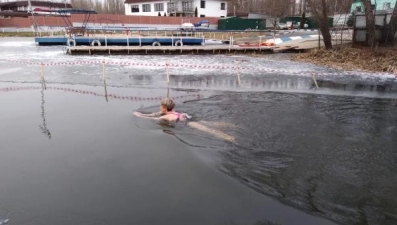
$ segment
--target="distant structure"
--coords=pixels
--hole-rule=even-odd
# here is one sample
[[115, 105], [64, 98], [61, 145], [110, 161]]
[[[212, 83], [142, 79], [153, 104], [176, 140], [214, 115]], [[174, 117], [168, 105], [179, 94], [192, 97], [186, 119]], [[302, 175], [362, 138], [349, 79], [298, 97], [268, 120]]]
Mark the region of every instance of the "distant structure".
[[227, 0], [161, 0], [125, 0], [125, 15], [153, 16], [157, 16], [160, 12], [161, 17], [165, 14], [169, 16], [195, 17], [195, 13], [199, 17], [227, 17]]
[[[396, 5], [396, 1], [394, 0], [371, 0], [371, 3], [374, 10], [375, 8], [375, 11], [382, 11], [380, 10], [388, 11], [392, 11]], [[351, 13], [360, 12], [364, 12], [364, 4], [362, 0], [354, 0], [351, 7]]]
[[54, 0], [50, 1], [46, 0], [25, 1], [21, 1], [15, 0], [16, 1], [8, 0], [6, 3], [4, 0], [0, 2], [0, 17], [2, 18], [21, 17], [27, 17], [32, 13], [28, 11], [30, 11], [29, 1], [31, 5], [32, 12], [39, 11], [65, 9], [65, 8], [69, 9], [73, 8], [70, 2], [70, 0]]

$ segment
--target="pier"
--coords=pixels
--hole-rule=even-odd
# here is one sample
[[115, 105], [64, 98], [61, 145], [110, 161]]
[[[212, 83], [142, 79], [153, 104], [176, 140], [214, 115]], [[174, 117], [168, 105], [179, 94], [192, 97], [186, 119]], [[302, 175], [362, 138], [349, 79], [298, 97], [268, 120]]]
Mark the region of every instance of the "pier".
[[67, 48], [66, 53], [70, 55], [182, 55], [180, 54], [188, 55], [231, 54], [268, 54], [273, 53], [273, 46], [242, 47], [233, 45], [205, 45], [203, 46], [75, 46]]

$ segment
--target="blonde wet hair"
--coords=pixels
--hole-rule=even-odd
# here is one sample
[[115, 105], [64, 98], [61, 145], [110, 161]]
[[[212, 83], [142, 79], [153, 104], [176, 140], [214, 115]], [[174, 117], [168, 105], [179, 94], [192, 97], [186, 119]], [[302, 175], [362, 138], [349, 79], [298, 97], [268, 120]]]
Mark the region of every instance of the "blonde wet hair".
[[175, 105], [174, 101], [172, 100], [174, 99], [168, 98], [163, 98], [161, 101], [161, 106], [165, 107], [168, 111], [172, 111], [174, 109]]

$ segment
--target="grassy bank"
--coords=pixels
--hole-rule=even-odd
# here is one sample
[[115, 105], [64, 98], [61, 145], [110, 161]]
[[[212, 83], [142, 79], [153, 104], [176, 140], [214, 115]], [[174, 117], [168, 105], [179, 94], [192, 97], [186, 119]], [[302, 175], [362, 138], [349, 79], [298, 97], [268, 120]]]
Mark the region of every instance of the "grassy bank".
[[310, 63], [313, 63], [319, 65], [327, 66], [331, 68], [346, 70], [358, 70], [376, 72], [388, 72], [397, 74], [397, 48], [380, 48], [373, 50], [363, 47], [358, 48], [348, 47], [342, 47], [337, 49], [331, 50], [318, 49], [314, 49], [309, 52], [292, 55], [292, 60]]

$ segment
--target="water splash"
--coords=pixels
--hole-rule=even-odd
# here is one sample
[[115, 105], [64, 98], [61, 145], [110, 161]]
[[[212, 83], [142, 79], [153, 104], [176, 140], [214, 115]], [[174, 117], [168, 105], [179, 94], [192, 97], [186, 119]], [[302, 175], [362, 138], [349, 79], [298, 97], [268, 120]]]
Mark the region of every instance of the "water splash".
[[9, 221], [9, 219], [0, 219], [0, 225], [4, 225], [8, 223]]

